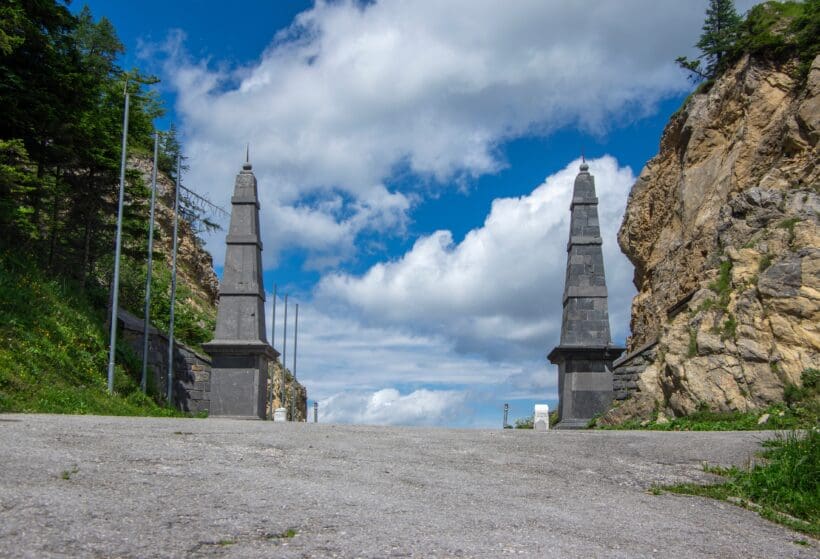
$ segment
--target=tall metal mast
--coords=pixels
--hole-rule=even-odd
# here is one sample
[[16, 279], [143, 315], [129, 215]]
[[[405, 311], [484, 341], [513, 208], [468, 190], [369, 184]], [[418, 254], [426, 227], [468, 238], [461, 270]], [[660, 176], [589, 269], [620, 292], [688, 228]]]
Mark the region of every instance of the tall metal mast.
[[291, 420], [295, 422], [295, 399], [294, 397], [295, 393], [296, 375], [297, 353], [298, 331], [299, 304], [297, 303], [295, 307], [294, 343], [293, 358], [293, 366], [292, 375], [293, 379], [290, 390], [291, 402], [290, 409], [291, 407]]
[[178, 152], [177, 157], [177, 170], [175, 194], [173, 238], [172, 267], [170, 302], [170, 312], [168, 362], [168, 379], [166, 400], [169, 405], [173, 405], [173, 380], [174, 358], [174, 322], [175, 302], [177, 262], [178, 234], [179, 203], [180, 189], [180, 155]]
[[283, 331], [284, 329], [283, 337], [282, 360], [282, 376], [280, 389], [281, 393], [281, 407], [285, 408], [285, 379], [286, 357], [287, 324], [288, 295], [286, 293], [284, 303], [284, 322]]
[[157, 184], [158, 152], [158, 144], [159, 132], [155, 130], [154, 141], [154, 150], [152, 176], [152, 186], [149, 223], [148, 250], [147, 269], [144, 310], [143, 351], [141, 382], [140, 386], [143, 393], [147, 391], [147, 374], [149, 343], [150, 311], [152, 268], [154, 223], [155, 213], [155, 204]]
[[115, 247], [114, 272], [112, 286], [112, 300], [110, 330], [110, 340], [108, 370], [108, 392], [113, 394], [114, 384], [115, 352], [116, 343], [118, 304], [119, 278], [124, 200], [125, 174], [129, 109], [130, 98], [127, 88], [127, 77], [124, 87], [125, 91], [124, 113], [121, 155], [121, 162], [119, 192], [117, 224]]
[[[274, 418], [273, 399], [274, 400], [275, 361], [271, 361], [270, 365], [271, 369], [270, 382], [271, 382], [270, 391], [268, 396], [271, 413], [270, 419], [273, 420]], [[277, 285], [274, 283], [273, 290], [272, 315], [271, 336], [271, 346], [273, 346], [275, 338], [276, 303], [277, 289]]]

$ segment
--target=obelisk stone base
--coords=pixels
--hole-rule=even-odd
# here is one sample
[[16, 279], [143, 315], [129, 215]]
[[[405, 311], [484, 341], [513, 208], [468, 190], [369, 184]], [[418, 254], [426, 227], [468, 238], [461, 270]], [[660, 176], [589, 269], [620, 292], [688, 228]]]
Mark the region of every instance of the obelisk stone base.
[[227, 417], [249, 419], [265, 419], [267, 398], [267, 376], [268, 364], [274, 357], [273, 349], [265, 343], [248, 344], [213, 341], [202, 346], [212, 357], [211, 386], [211, 400], [209, 416], [216, 417]]
[[589, 423], [595, 416], [604, 412], [610, 407], [614, 397], [612, 371], [612, 362], [623, 352], [624, 348], [613, 346], [586, 347], [558, 346], [549, 355], [548, 359], [559, 367], [559, 422], [554, 429], [582, 429], [587, 427]]

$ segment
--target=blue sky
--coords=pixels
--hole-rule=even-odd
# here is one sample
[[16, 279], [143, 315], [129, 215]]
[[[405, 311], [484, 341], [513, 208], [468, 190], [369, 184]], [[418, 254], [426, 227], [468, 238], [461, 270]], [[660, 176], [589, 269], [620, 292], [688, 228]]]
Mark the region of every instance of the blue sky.
[[[617, 248], [616, 235], [630, 187], [648, 159], [656, 153], [662, 128], [692, 88], [674, 62], [676, 55], [693, 55], [707, 0], [537, 1], [504, 2], [475, 0], [396, 2], [242, 2], [231, 8], [219, 1], [89, 1], [94, 16], [110, 18], [128, 51], [121, 64], [157, 74], [169, 114], [157, 126], [177, 123], [190, 166], [185, 185], [226, 206], [248, 142], [260, 189], [266, 287], [300, 303], [299, 377], [320, 407], [320, 421], [498, 427], [504, 402], [510, 402], [512, 419], [529, 415], [535, 402], [556, 403], [557, 373], [544, 357], [558, 343], [571, 186], [583, 150], [598, 188], [614, 343], [623, 344], [629, 332], [632, 267]], [[206, 239], [220, 272], [224, 253], [224, 232]], [[282, 345], [282, 299], [278, 299], [276, 348]], [[752, 2], [736, 2], [741, 12]]]

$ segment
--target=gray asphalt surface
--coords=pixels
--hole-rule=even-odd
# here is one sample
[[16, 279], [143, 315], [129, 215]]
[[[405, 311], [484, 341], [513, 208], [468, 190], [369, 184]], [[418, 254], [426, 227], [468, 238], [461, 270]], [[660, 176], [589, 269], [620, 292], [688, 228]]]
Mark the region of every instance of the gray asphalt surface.
[[[757, 514], [720, 501], [647, 492], [652, 485], [716, 479], [702, 471], [702, 463], [746, 465], [767, 433], [558, 432], [486, 431], [293, 424], [211, 419], [167, 419], [32, 415], [0, 415], [0, 555], [7, 557], [718, 557], [818, 557], [818, 542], [760, 518]], [[809, 539], [809, 547], [794, 543]]]

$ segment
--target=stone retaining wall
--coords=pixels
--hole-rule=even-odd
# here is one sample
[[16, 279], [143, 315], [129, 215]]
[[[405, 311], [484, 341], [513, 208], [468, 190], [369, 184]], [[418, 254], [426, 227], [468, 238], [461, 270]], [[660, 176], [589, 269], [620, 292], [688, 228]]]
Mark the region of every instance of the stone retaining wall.
[[657, 339], [655, 339], [637, 349], [633, 352], [622, 357], [613, 362], [613, 387], [616, 401], [627, 399], [640, 390], [637, 381], [644, 369], [656, 359], [657, 353]]
[[[173, 395], [175, 407], [183, 411], [195, 413], [209, 411], [210, 403], [210, 384], [211, 362], [209, 358], [180, 343], [174, 343], [174, 384]], [[167, 393], [168, 349], [168, 337], [152, 326], [149, 330], [149, 342], [148, 363], [149, 375], [148, 382], [155, 392], [162, 394]], [[121, 309], [118, 313], [118, 318], [122, 340], [127, 343], [141, 360], [143, 352], [143, 320]]]

